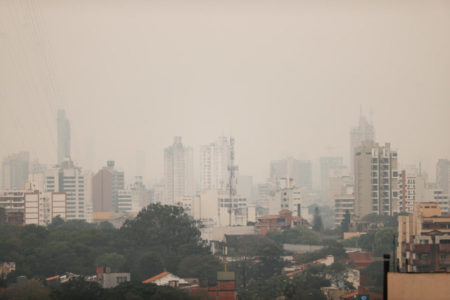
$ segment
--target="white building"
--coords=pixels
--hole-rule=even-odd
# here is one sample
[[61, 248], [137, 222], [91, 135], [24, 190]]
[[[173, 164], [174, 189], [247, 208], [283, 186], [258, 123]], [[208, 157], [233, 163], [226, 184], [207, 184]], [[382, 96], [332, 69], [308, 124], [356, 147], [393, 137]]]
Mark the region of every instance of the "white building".
[[219, 190], [203, 190], [200, 195], [200, 208], [199, 219], [208, 221], [216, 226], [221, 226], [246, 225], [248, 219], [247, 214], [247, 199], [239, 195], [232, 195], [231, 198], [228, 192]]
[[427, 201], [426, 196], [427, 198], [427, 185], [425, 177], [420, 175], [413, 174], [409, 174], [404, 170], [400, 173], [399, 184], [399, 193], [400, 197], [399, 201], [399, 210], [402, 212], [412, 213], [414, 209], [414, 204], [417, 202], [422, 202]]
[[66, 218], [66, 193], [60, 193], [46, 192], [42, 193], [36, 190], [37, 191], [26, 193], [24, 195], [24, 224], [33, 224], [40, 225], [44, 226], [50, 224], [54, 218], [58, 216], [65, 220]]
[[93, 207], [92, 198], [92, 173], [89, 171], [74, 166], [73, 162], [69, 160], [66, 160], [59, 166], [49, 169], [45, 173], [45, 183], [44, 181], [45, 192], [66, 192], [67, 205], [66, 216], [67, 220], [75, 219], [84, 220], [88, 222], [92, 222], [92, 211]]
[[133, 210], [133, 193], [131, 189], [121, 189], [123, 190], [118, 190], [117, 197], [118, 195], [118, 200], [117, 204], [119, 213], [120, 212], [132, 212]]
[[165, 149], [164, 154], [164, 164], [165, 186], [165, 204], [174, 205], [176, 197], [194, 195], [195, 191], [195, 187], [193, 165], [193, 153], [192, 148], [183, 146], [181, 137], [175, 137], [173, 145]]
[[425, 202], [433, 202], [439, 205], [443, 214], [447, 214], [450, 212], [449, 209], [449, 204], [450, 206], [449, 199], [449, 195], [442, 190], [444, 189], [440, 188], [430, 187], [430, 188], [426, 190], [426, 193]]
[[230, 157], [230, 142], [228, 138], [222, 136], [215, 142], [208, 145], [204, 145], [200, 147], [200, 190], [215, 189], [226, 189], [228, 184], [228, 168]]

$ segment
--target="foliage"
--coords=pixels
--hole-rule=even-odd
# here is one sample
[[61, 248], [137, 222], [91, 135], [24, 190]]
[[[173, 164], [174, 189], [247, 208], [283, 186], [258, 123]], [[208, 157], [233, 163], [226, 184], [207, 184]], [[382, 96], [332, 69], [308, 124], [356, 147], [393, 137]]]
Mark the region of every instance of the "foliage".
[[300, 263], [308, 263], [318, 259], [326, 257], [328, 255], [333, 255], [336, 262], [337, 261], [341, 261], [347, 258], [349, 258], [348, 257], [342, 244], [341, 244], [336, 241], [327, 241], [327, 243], [325, 247], [319, 250], [314, 251], [312, 252], [308, 252], [297, 258], [297, 262]]
[[280, 257], [282, 255], [283, 251], [280, 246], [270, 239], [266, 237], [257, 235], [243, 235], [241, 236], [227, 236], [227, 245], [229, 248], [231, 254], [240, 258], [240, 260], [230, 264], [229, 269], [235, 272], [237, 281], [237, 286], [242, 287], [246, 287], [248, 282], [255, 281], [263, 281], [273, 276], [281, 274], [284, 263]]
[[[163, 268], [169, 271], [176, 272], [178, 265], [183, 257], [196, 254], [201, 255], [210, 253], [205, 243], [200, 238], [200, 232], [191, 218], [183, 212], [182, 208], [175, 206], [170, 206], [157, 204], [153, 204], [143, 209], [136, 218], [125, 222], [120, 231], [124, 240], [128, 242], [129, 247], [140, 254], [141, 251], [150, 252], [158, 259]], [[138, 279], [146, 279], [144, 278], [135, 278]]]
[[99, 256], [96, 260], [96, 265], [101, 266], [107, 266], [111, 268], [111, 272], [119, 272], [123, 271], [125, 262], [125, 258], [124, 255], [119, 254], [115, 252], [111, 252], [113, 253], [106, 253]]
[[373, 213], [374, 214], [369, 214], [364, 216], [361, 221], [365, 221], [373, 223], [381, 223], [386, 227], [395, 227], [395, 229], [398, 225], [397, 219], [397, 215], [392, 216], [386, 215], [381, 215]]
[[201, 284], [201, 285], [205, 286], [213, 284], [216, 284], [217, 272], [222, 269], [222, 264], [216, 256], [210, 255], [192, 255], [186, 257], [182, 259], [178, 266], [177, 275], [186, 278], [198, 278]]
[[390, 228], [384, 228], [376, 232], [375, 237], [375, 248], [374, 255], [377, 256], [381, 256], [384, 254], [390, 254], [393, 250], [393, 243], [395, 238], [394, 235], [397, 232]]
[[320, 216], [320, 212], [319, 207], [315, 207], [314, 211], [313, 222], [313, 230], [317, 232], [322, 232], [324, 228], [321, 215]]
[[365, 234], [363, 234], [361, 235], [358, 240], [358, 244], [364, 251], [373, 252], [375, 247], [375, 233], [373, 232], [369, 232]]
[[344, 215], [344, 219], [342, 220], [341, 227], [342, 232], [348, 232], [350, 228], [350, 214], [349, 210], [346, 210]]
[[11, 285], [5, 289], [0, 289], [0, 299], [6, 299], [27, 300], [38, 300], [49, 299], [50, 293], [50, 289], [41, 285], [38, 281], [34, 280], [30, 280], [23, 284], [15, 284]]
[[304, 226], [298, 225], [293, 228], [287, 229], [281, 233], [277, 233], [271, 232], [267, 234], [267, 237], [271, 239], [280, 244], [288, 243], [289, 244], [299, 244], [316, 245], [320, 245], [322, 242], [320, 237], [318, 233]]
[[370, 278], [369, 286], [371, 290], [375, 291], [376, 292], [381, 292], [383, 287], [383, 261], [374, 261], [365, 268], [360, 271], [361, 276], [365, 276]]
[[71, 279], [67, 282], [60, 285], [51, 291], [51, 299], [56, 300], [76, 300], [80, 299], [105, 300], [145, 299], [156, 300], [161, 300], [166, 299], [171, 300], [182, 299], [193, 299], [188, 295], [180, 290], [165, 286], [158, 286], [154, 284], [145, 284], [135, 281], [122, 283], [114, 288], [108, 289], [103, 289], [98, 283], [86, 281], [81, 277]]
[[75, 300], [80, 299], [91, 300], [101, 299], [103, 296], [103, 290], [101, 286], [96, 282], [87, 282], [82, 276], [73, 278], [67, 282], [60, 285], [52, 291], [51, 295], [51, 299], [56, 300]]
[[241, 299], [275, 299], [281, 296], [285, 296], [286, 299], [307, 299], [311, 300], [316, 299], [326, 299], [326, 298], [319, 288], [331, 285], [330, 282], [326, 277], [326, 267], [323, 265], [319, 265], [305, 269], [303, 272], [293, 278], [289, 278], [285, 276], [276, 276], [264, 281], [254, 281], [249, 284], [248, 288], [242, 290], [241, 295]]
[[359, 247], [359, 243], [360, 237], [353, 237], [351, 238], [345, 239], [341, 241], [342, 245], [345, 247], [349, 247], [354, 248]]
[[[201, 265], [210, 272], [205, 276], [211, 278], [211, 270], [217, 267], [217, 260], [211, 259], [209, 250], [201, 239], [195, 223], [181, 208], [152, 204], [139, 213], [136, 219], [127, 221], [121, 229], [115, 229], [110, 223], [90, 224], [80, 220], [65, 221], [57, 216], [48, 227], [44, 227], [33, 225], [20, 226], [8, 225], [0, 225], [0, 256], [2, 260], [16, 262], [17, 274], [33, 277], [43, 278], [69, 272], [82, 275], [90, 275], [94, 273], [97, 265], [104, 265], [120, 271], [131, 272], [133, 280], [142, 280], [166, 270], [175, 273], [189, 265], [185, 259], [194, 255], [205, 257]], [[202, 278], [206, 274], [199, 268], [192, 268], [189, 273], [194, 277]]]

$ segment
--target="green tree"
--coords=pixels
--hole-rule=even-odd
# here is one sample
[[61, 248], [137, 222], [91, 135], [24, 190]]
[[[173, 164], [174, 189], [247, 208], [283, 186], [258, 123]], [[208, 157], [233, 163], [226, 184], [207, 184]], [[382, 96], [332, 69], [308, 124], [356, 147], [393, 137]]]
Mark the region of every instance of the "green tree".
[[201, 285], [206, 286], [209, 284], [215, 284], [217, 277], [217, 272], [222, 269], [222, 264], [216, 256], [210, 255], [191, 255], [186, 257], [181, 260], [178, 266], [178, 270], [177, 275], [186, 278], [199, 278]]
[[346, 210], [344, 216], [344, 218], [341, 224], [342, 233], [343, 232], [348, 232], [350, 228], [350, 214], [349, 210]]
[[0, 299], [5, 299], [26, 300], [40, 300], [49, 299], [50, 294], [50, 290], [48, 287], [44, 287], [39, 281], [35, 280], [30, 280], [23, 284], [13, 284], [8, 287], [4, 289], [0, 289]]
[[375, 237], [375, 248], [374, 255], [378, 256], [382, 256], [384, 254], [390, 254], [393, 250], [393, 242], [395, 238], [395, 233], [397, 232], [390, 228], [383, 228], [376, 232]]
[[297, 244], [318, 245], [322, 243], [321, 239], [318, 233], [306, 227], [301, 225], [296, 226], [286, 230], [281, 233], [268, 233], [267, 237], [271, 239], [280, 245], [284, 243], [293, 244]]
[[51, 292], [51, 299], [58, 300], [77, 300], [81, 299], [88, 300], [95, 300], [102, 299], [104, 295], [104, 291], [98, 283], [94, 282], [90, 282], [86, 281], [83, 277], [71, 278], [68, 282], [67, 282], [60, 285]]
[[321, 215], [320, 216], [320, 212], [319, 207], [316, 206], [314, 210], [313, 225], [313, 230], [317, 232], [322, 232], [324, 228]]
[[170, 206], [158, 204], [152, 204], [140, 211], [135, 219], [127, 220], [121, 229], [124, 240], [128, 241], [130, 246], [139, 249], [145, 249], [154, 253], [162, 263], [163, 267], [169, 271], [175, 272], [180, 261], [185, 256], [197, 254], [208, 254], [209, 250], [206, 246], [205, 242], [200, 239], [200, 232], [191, 217], [185, 214], [182, 208], [175, 206]]
[[361, 235], [358, 240], [358, 244], [364, 251], [373, 252], [375, 247], [375, 233], [373, 232], [369, 232], [365, 234], [361, 234]]
[[95, 262], [97, 266], [103, 266], [110, 267], [112, 272], [118, 272], [123, 271], [123, 267], [125, 263], [125, 258], [123, 255], [113, 252], [111, 253], [105, 253], [97, 257]]

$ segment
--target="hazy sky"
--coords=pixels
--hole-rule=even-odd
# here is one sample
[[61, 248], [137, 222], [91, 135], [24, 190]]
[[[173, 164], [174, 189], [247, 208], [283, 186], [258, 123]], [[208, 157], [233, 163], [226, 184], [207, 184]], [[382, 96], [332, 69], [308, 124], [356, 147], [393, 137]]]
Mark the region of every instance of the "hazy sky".
[[[358, 123], [360, 104], [366, 113], [372, 110], [378, 143], [390, 141], [399, 154], [401, 163], [414, 164], [421, 160], [425, 168], [432, 173], [437, 159], [450, 156], [450, 1], [245, 1], [188, 1], [0, 0], [0, 158], [12, 152], [27, 150], [43, 163], [56, 162], [56, 109], [65, 109], [72, 126], [72, 156], [81, 166], [94, 158], [96, 169], [111, 158], [131, 176], [135, 172], [136, 150], [145, 151], [147, 178], [161, 178], [163, 171], [163, 148], [171, 144], [174, 135], [183, 136], [184, 144], [195, 147], [211, 142], [222, 133], [236, 137], [236, 154], [241, 173], [251, 175], [259, 182], [267, 178], [270, 160], [292, 155], [300, 159], [314, 159], [327, 154], [342, 155], [348, 160], [350, 128]], [[94, 155], [85, 156], [93, 148]]]

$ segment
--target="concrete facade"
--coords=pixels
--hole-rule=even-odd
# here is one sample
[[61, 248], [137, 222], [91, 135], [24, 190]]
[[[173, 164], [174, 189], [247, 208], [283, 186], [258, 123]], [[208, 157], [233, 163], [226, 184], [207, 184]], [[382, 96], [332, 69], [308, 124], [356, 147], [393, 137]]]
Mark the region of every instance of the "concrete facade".
[[391, 215], [399, 210], [398, 172], [397, 167], [397, 152], [392, 150], [388, 142], [384, 146], [380, 146], [372, 141], [364, 141], [361, 146], [355, 148], [355, 172], [355, 215], [360, 218], [368, 214]]

